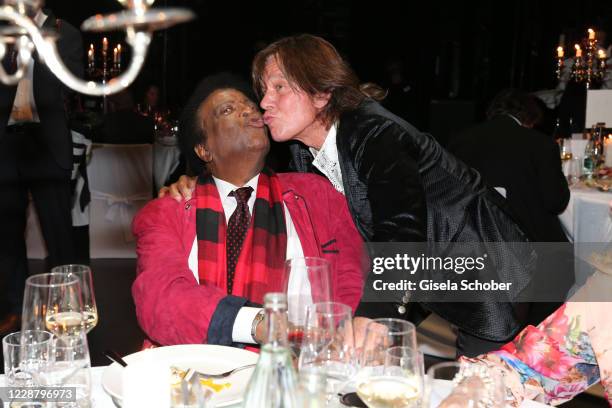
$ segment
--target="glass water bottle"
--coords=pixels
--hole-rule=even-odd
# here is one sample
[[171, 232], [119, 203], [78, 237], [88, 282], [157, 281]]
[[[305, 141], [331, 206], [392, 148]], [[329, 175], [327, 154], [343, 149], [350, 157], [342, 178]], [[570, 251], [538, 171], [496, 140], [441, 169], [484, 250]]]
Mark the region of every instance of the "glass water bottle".
[[298, 408], [299, 404], [296, 372], [292, 362], [291, 353], [288, 342], [287, 296], [283, 293], [267, 293], [264, 299], [266, 334], [266, 340], [261, 349], [257, 365], [246, 390], [243, 404], [244, 408]]

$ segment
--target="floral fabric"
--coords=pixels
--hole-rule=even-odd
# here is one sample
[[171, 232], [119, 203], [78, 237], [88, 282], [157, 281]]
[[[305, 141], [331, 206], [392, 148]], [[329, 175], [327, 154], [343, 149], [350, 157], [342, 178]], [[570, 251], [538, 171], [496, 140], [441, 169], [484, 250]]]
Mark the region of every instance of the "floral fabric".
[[538, 327], [528, 326], [512, 341], [499, 350], [467, 361], [484, 364], [503, 371], [506, 385], [510, 391], [513, 406], [518, 406], [523, 399], [531, 399], [548, 404], [556, 405], [566, 401], [600, 381], [605, 389], [608, 401], [612, 407], [612, 330], [609, 320], [612, 310], [612, 302], [567, 302], [541, 323]]

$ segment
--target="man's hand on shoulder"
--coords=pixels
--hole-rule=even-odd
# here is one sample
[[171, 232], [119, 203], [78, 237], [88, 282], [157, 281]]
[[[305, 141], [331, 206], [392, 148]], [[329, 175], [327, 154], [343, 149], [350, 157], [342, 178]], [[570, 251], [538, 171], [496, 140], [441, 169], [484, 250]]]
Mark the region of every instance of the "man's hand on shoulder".
[[159, 191], [158, 198], [162, 198], [169, 195], [172, 198], [179, 202], [183, 200], [188, 200], [192, 198], [192, 194], [194, 190], [197, 181], [197, 177], [191, 177], [184, 175], [182, 175], [177, 182], [174, 183], [167, 187], [162, 187]]

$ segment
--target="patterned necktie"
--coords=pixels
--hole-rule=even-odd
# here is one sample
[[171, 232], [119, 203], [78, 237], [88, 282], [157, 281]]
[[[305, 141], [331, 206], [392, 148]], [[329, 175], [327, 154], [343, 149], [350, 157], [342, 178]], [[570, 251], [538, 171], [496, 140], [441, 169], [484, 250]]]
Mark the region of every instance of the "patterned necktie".
[[251, 217], [247, 203], [254, 188], [248, 187], [243, 187], [229, 193], [229, 196], [235, 197], [237, 204], [236, 209], [229, 219], [227, 231], [226, 253], [227, 263], [227, 289], [228, 295], [232, 293], [233, 284], [235, 269], [242, 245], [248, 229]]

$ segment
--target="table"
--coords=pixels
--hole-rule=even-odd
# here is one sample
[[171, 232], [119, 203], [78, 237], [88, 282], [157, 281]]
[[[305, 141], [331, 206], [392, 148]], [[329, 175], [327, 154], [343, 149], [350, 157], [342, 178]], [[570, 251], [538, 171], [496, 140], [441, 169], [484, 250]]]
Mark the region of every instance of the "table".
[[562, 225], [571, 242], [591, 243], [600, 242], [612, 242], [612, 215], [610, 211], [610, 205], [612, 202], [612, 193], [608, 192], [602, 192], [579, 183], [570, 188], [570, 200], [566, 209], [559, 217]]
[[[102, 375], [107, 366], [101, 366], [91, 368], [92, 386], [92, 408], [116, 408], [110, 397], [105, 392], [101, 383]], [[544, 408], [549, 406], [544, 404], [532, 401], [525, 401], [521, 406], [521, 408]], [[4, 386], [4, 376], [0, 374], [0, 386]], [[237, 406], [227, 407], [230, 408], [239, 408], [239, 404]], [[337, 407], [345, 407], [338, 403]]]

